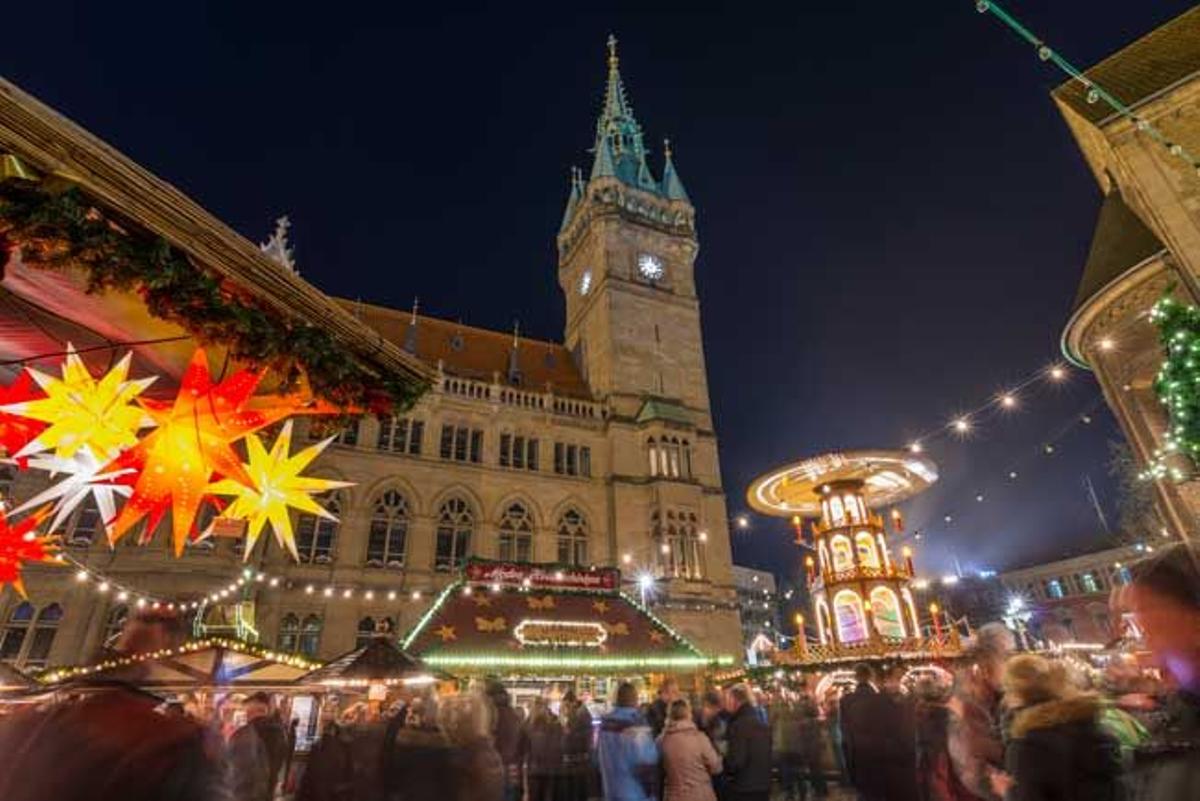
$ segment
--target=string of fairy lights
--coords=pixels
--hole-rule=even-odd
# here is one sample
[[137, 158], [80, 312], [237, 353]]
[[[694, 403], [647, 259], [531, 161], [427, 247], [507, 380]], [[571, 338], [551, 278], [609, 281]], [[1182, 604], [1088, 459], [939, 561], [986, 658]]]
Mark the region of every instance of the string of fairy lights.
[[1114, 112], [1132, 123], [1136, 129], [1158, 144], [1172, 156], [1185, 162], [1196, 174], [1200, 176], [1200, 161], [1182, 143], [1173, 140], [1151, 122], [1135, 113], [1133, 109], [1064, 58], [1046, 42], [1029, 30], [994, 0], [976, 0], [975, 7], [980, 14], [991, 15], [1002, 22], [1028, 44], [1034, 47], [1038, 58], [1042, 61], [1051, 64], [1075, 81], [1084, 89], [1086, 102], [1090, 105], [1101, 103], [1106, 105]]

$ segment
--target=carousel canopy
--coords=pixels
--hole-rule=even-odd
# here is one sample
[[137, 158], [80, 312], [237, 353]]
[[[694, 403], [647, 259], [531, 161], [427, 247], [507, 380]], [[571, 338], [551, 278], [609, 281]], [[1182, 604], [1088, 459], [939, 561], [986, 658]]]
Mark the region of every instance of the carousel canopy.
[[827, 453], [778, 468], [757, 478], [747, 490], [747, 501], [754, 510], [764, 514], [787, 517], [795, 515], [814, 517], [819, 515], [821, 489], [836, 482], [853, 481], [862, 483], [862, 493], [868, 507], [874, 508], [902, 502], [925, 490], [938, 479], [937, 467], [931, 460], [905, 451], [885, 450], [859, 450]]
[[378, 635], [371, 639], [366, 645], [344, 654], [305, 676], [302, 683], [335, 686], [350, 686], [378, 684], [413, 684], [428, 683], [435, 678], [422, 661], [407, 653], [392, 642], [387, 635]]
[[469, 564], [462, 579], [446, 588], [402, 643], [404, 648], [421, 657], [428, 665], [457, 673], [558, 674], [586, 671], [595, 674], [628, 674], [698, 670], [714, 661], [619, 589], [619, 571], [608, 569], [577, 569], [477, 561]]
[[50, 685], [76, 679], [123, 681], [146, 689], [190, 689], [204, 687], [258, 689], [291, 685], [318, 665], [296, 656], [263, 650], [238, 641], [209, 639], [190, 642], [177, 648], [113, 658], [90, 666], [54, 669], [41, 676], [41, 681]]

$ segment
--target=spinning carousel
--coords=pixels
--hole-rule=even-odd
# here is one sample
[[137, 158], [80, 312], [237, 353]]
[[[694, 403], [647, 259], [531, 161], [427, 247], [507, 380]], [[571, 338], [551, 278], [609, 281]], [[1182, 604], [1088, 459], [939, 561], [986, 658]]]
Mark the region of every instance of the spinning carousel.
[[[751, 507], [761, 513], [791, 519], [797, 530], [797, 544], [810, 550], [804, 563], [818, 642], [809, 643], [801, 617], [796, 645], [790, 653], [778, 654], [775, 662], [816, 667], [861, 661], [906, 662], [956, 656], [962, 651], [957, 632], [952, 626], [943, 626], [938, 605], [930, 604], [928, 618], [922, 617], [912, 591], [913, 563], [911, 550], [904, 547], [898, 560], [889, 547], [888, 535], [902, 529], [902, 519], [896, 505], [928, 489], [938, 478], [936, 465], [926, 458], [903, 451], [865, 450], [825, 454], [779, 468], [755, 480], [746, 493]], [[811, 521], [811, 542], [805, 539], [804, 522]]]

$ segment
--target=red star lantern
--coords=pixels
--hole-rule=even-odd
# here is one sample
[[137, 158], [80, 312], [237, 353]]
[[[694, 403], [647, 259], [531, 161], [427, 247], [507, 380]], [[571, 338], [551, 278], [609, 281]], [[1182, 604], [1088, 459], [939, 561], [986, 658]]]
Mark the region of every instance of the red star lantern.
[[213, 474], [237, 481], [248, 488], [258, 489], [231, 445], [240, 438], [302, 410], [299, 395], [250, 397], [263, 377], [263, 371], [242, 370], [216, 384], [212, 381], [205, 352], [198, 348], [184, 374], [174, 402], [138, 400], [158, 426], [132, 448], [118, 456], [105, 471], [131, 468], [138, 471], [132, 495], [112, 524], [111, 539], [114, 543], [139, 521], [147, 517], [146, 531], [152, 533], [169, 507], [172, 513], [173, 544], [177, 556], [181, 555]]
[[7, 584], [11, 584], [22, 597], [26, 596], [21, 573], [23, 564], [33, 562], [57, 562], [56, 548], [51, 537], [37, 535], [36, 529], [50, 514], [52, 507], [46, 506], [13, 525], [9, 524], [7, 513], [0, 509], [0, 590]]
[[[18, 415], [0, 411], [0, 446], [9, 457], [18, 452], [48, 427], [47, 423]], [[35, 391], [32, 377], [26, 370], [22, 370], [16, 380], [8, 387], [0, 386], [0, 407], [37, 399], [43, 397], [42, 393]], [[23, 457], [16, 461], [23, 470], [26, 466], [27, 458]]]

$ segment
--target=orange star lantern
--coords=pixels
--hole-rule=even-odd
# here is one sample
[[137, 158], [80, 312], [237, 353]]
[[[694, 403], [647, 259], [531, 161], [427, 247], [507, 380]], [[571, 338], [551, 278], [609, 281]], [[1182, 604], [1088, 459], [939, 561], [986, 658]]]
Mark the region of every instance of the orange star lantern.
[[244, 559], [248, 559], [266, 523], [270, 522], [277, 542], [291, 553], [294, 559], [299, 560], [288, 508], [293, 507], [303, 512], [333, 520], [337, 519], [317, 503], [312, 496], [325, 491], [351, 486], [350, 482], [336, 481], [298, 475], [334, 440], [330, 438], [302, 450], [293, 456], [289, 456], [292, 428], [291, 421], [285, 423], [269, 453], [257, 435], [249, 434], [246, 439], [248, 462], [244, 467], [257, 486], [249, 487], [239, 480], [227, 477], [207, 488], [213, 495], [236, 496], [222, 516], [248, 521]]
[[256, 490], [254, 481], [231, 446], [239, 438], [294, 414], [300, 407], [300, 396], [274, 396], [250, 398], [262, 378], [263, 371], [242, 370], [216, 384], [212, 382], [205, 352], [198, 348], [184, 374], [178, 394], [172, 403], [146, 400], [138, 401], [159, 426], [104, 469], [108, 471], [131, 468], [139, 471], [132, 495], [112, 524], [111, 539], [114, 543], [144, 517], [148, 517], [147, 532], [153, 532], [169, 507], [172, 513], [173, 544], [177, 556], [181, 554], [194, 522], [195, 516], [214, 473]]
[[37, 535], [36, 528], [50, 515], [51, 507], [46, 506], [11, 526], [6, 513], [0, 509], [0, 590], [7, 584], [11, 584], [22, 597], [26, 596], [21, 574], [22, 564], [32, 562], [57, 562], [56, 548], [53, 544], [53, 538]]
[[[48, 427], [47, 423], [11, 413], [0, 411], [0, 446], [6, 455], [12, 457]], [[23, 370], [9, 387], [0, 386], [0, 409], [15, 404], [33, 400], [40, 396], [35, 395], [32, 376], [28, 372]], [[26, 459], [22, 457], [17, 460], [20, 467], [24, 470]]]

